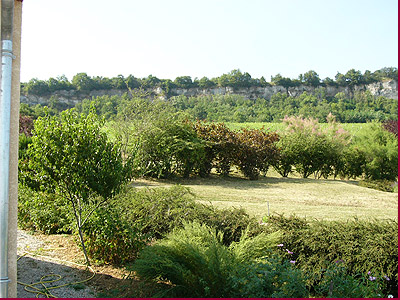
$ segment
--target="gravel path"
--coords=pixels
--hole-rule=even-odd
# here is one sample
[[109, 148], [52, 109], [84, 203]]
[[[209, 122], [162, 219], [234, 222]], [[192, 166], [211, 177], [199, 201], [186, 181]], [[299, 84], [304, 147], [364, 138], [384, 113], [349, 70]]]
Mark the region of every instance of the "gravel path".
[[[63, 262], [54, 258], [44, 256], [50, 252], [44, 252], [43, 249], [47, 249], [45, 243], [38, 238], [22, 230], [18, 230], [17, 245], [18, 251], [17, 251], [19, 259], [17, 265], [17, 275], [18, 279], [17, 292], [17, 298], [32, 298], [36, 297], [36, 293], [26, 291], [25, 286], [21, 283], [32, 284], [42, 281], [51, 281], [57, 279], [61, 276], [59, 280], [53, 283], [43, 283], [47, 287], [51, 287], [69, 284], [69, 285], [48, 290], [50, 293], [58, 298], [93, 298], [96, 294], [93, 289], [86, 285], [75, 283], [90, 277], [91, 273], [84, 271], [71, 263]], [[39, 289], [43, 289], [43, 285], [39, 284], [35, 286]], [[40, 298], [46, 297], [43, 295], [39, 295]]]

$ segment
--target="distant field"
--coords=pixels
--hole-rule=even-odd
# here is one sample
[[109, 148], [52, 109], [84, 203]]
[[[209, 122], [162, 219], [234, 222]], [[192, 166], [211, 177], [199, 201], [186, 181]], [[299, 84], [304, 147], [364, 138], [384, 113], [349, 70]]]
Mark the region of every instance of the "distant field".
[[256, 181], [252, 181], [238, 177], [221, 178], [215, 175], [210, 178], [200, 178], [173, 180], [136, 180], [133, 185], [154, 187], [159, 186], [170, 186], [176, 184], [190, 187], [197, 196], [197, 200], [204, 203], [211, 203], [217, 207], [223, 208], [236, 207], [242, 207], [250, 214], [260, 219], [268, 214], [268, 206], [270, 214], [278, 213], [288, 215], [294, 214], [312, 219], [329, 220], [346, 220], [355, 217], [362, 219], [397, 219], [398, 213], [398, 197], [397, 193], [384, 192], [358, 186], [357, 181], [325, 179], [305, 179], [293, 176], [284, 179], [271, 169], [266, 177], [262, 177]]
[[[258, 129], [263, 127], [267, 130], [272, 131], [281, 131], [285, 129], [286, 125], [283, 123], [256, 122], [254, 123], [239, 123], [228, 122], [224, 123], [232, 130], [238, 130], [243, 127], [251, 129]], [[373, 123], [339, 123], [345, 130], [350, 132], [352, 135], [356, 135], [363, 130], [367, 130], [371, 127]], [[320, 123], [321, 128], [325, 128], [329, 125], [326, 123]]]

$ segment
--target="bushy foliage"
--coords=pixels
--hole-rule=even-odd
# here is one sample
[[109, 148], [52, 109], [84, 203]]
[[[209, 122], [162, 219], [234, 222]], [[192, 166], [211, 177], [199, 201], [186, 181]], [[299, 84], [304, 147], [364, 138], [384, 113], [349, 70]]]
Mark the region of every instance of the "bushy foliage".
[[[132, 267], [140, 277], [149, 280], [162, 280], [170, 284], [156, 296], [179, 297], [304, 297], [308, 295], [303, 277], [293, 267], [290, 263], [283, 264], [281, 259], [272, 259], [271, 248], [277, 245], [280, 235], [277, 233], [268, 235], [264, 234], [251, 240], [245, 234], [238, 243], [226, 248], [221, 242], [222, 238], [221, 234], [206, 226], [194, 223], [185, 225], [184, 229], [176, 230], [166, 238], [143, 250]], [[261, 251], [252, 251], [257, 248]]]
[[204, 143], [197, 136], [191, 125], [184, 121], [176, 115], [162, 116], [141, 128], [136, 137], [136, 142], [137, 147], [135, 155], [135, 164], [139, 174], [158, 178], [167, 178], [176, 175], [187, 177], [198, 169], [204, 157]]
[[138, 253], [149, 241], [148, 235], [144, 234], [141, 230], [142, 228], [137, 224], [121, 216], [121, 211], [118, 207], [111, 205], [107, 205], [106, 207], [102, 207], [93, 213], [93, 214], [85, 225], [82, 230], [85, 241], [88, 256], [92, 259], [105, 263], [120, 264], [132, 261], [136, 258]]
[[120, 145], [109, 142], [107, 136], [101, 131], [102, 121], [98, 119], [94, 113], [87, 115], [79, 115], [73, 110], [66, 110], [59, 116], [46, 116], [37, 120], [34, 125], [34, 130], [32, 138], [32, 142], [29, 146], [26, 154], [27, 160], [22, 169], [21, 181], [31, 187], [52, 194], [62, 195], [68, 201], [75, 217], [77, 227], [86, 258], [89, 263], [85, 250], [81, 229], [94, 210], [116, 194], [125, 182], [130, 179], [131, 171], [130, 160], [124, 161], [121, 152]]
[[134, 260], [139, 250], [148, 242], [154, 239], [163, 238], [175, 229], [182, 228], [185, 222], [195, 221], [218, 229], [223, 234], [222, 241], [226, 246], [238, 241], [245, 231], [249, 237], [262, 233], [262, 229], [257, 220], [248, 216], [243, 209], [229, 209], [219, 210], [210, 205], [204, 205], [195, 202], [194, 196], [189, 189], [181, 186], [174, 186], [169, 188], [136, 189], [128, 186], [111, 201], [93, 214], [82, 229], [89, 257], [103, 262], [117, 264], [130, 262]]
[[366, 162], [364, 173], [366, 178], [374, 180], [380, 179], [395, 180], [398, 175], [398, 140], [395, 135], [383, 129], [377, 122], [368, 132], [364, 132], [358, 136], [354, 143], [364, 154]]
[[224, 234], [223, 242], [228, 245], [234, 241], [238, 241], [243, 231], [249, 227], [249, 234], [254, 235], [262, 231], [256, 219], [251, 217], [242, 209], [217, 209], [210, 205], [205, 205], [195, 202], [195, 197], [188, 188], [177, 185], [170, 188], [163, 188], [141, 189], [127, 188], [115, 198], [110, 204], [114, 209], [118, 210], [120, 218], [126, 220], [134, 227], [140, 226], [141, 233], [149, 235], [152, 238], [161, 238], [172, 231], [173, 229], [182, 227], [184, 222], [195, 221], [216, 228]]
[[397, 138], [398, 136], [398, 120], [387, 120], [382, 123], [383, 128], [387, 131], [393, 133]]
[[260, 129], [248, 129], [244, 128], [236, 134], [236, 142], [238, 146], [235, 158], [235, 163], [245, 176], [252, 180], [257, 179], [261, 171], [262, 172], [267, 173], [269, 166], [273, 164], [277, 159], [279, 153], [275, 143], [280, 139], [276, 132], [270, 133], [265, 132], [264, 128]]
[[48, 234], [71, 233], [74, 227], [73, 221], [75, 219], [71, 213], [71, 208], [67, 200], [57, 195], [33, 190], [19, 183], [18, 194], [18, 226], [24, 230], [39, 231]]
[[387, 179], [375, 180], [366, 179], [364, 180], [360, 180], [357, 185], [361, 186], [371, 188], [382, 191], [389, 192], [397, 192], [398, 190], [398, 184], [397, 182], [393, 182], [393, 180], [385, 180]]
[[208, 175], [214, 166], [219, 174], [228, 175], [234, 162], [237, 148], [237, 143], [234, 132], [229, 129], [224, 123], [207, 123], [199, 121], [193, 125], [197, 133], [200, 138], [206, 141], [206, 153], [204, 161], [201, 168], [203, 174]]
[[295, 167], [297, 172], [304, 178], [306, 178], [313, 174], [317, 177], [322, 177], [327, 178], [329, 175], [338, 173], [338, 165], [341, 159], [342, 153], [348, 144], [350, 136], [348, 132], [339, 127], [335, 121], [333, 116], [329, 114], [328, 121], [330, 125], [325, 131], [319, 128], [318, 120], [310, 118], [304, 119], [301, 117], [285, 117], [284, 121], [287, 125], [286, 131], [284, 132], [280, 142], [277, 146], [280, 148], [280, 159], [274, 162], [274, 167], [282, 176], [286, 176], [292, 171], [292, 167]]
[[341, 261], [337, 261], [329, 266], [324, 272], [322, 279], [315, 288], [316, 295], [320, 297], [339, 298], [378, 298], [383, 296], [380, 287], [373, 284], [366, 279], [366, 280], [349, 275], [343, 262]]
[[398, 265], [398, 225], [396, 221], [389, 220], [381, 221], [364, 221], [355, 219], [347, 221], [316, 221], [308, 222], [304, 219], [297, 217], [271, 216], [266, 221], [268, 230], [273, 231], [280, 230], [282, 234], [282, 241], [283, 247], [293, 252], [293, 258], [301, 269], [308, 274], [308, 282], [310, 286], [317, 285], [322, 278], [325, 271], [330, 265], [338, 261], [343, 261], [347, 267], [347, 275], [368, 279], [370, 274], [378, 278], [389, 278], [390, 280], [381, 281], [383, 292], [394, 295], [397, 291]]
[[206, 153], [204, 162], [201, 168], [203, 174], [208, 175], [214, 166], [219, 174], [228, 175], [233, 165], [237, 166], [248, 179], [257, 179], [261, 171], [266, 173], [269, 167], [278, 156], [278, 150], [275, 144], [280, 137], [275, 133], [269, 133], [263, 129], [249, 129], [243, 128], [237, 132], [231, 130], [223, 123], [209, 123], [198, 121], [193, 125], [199, 137], [206, 141]]

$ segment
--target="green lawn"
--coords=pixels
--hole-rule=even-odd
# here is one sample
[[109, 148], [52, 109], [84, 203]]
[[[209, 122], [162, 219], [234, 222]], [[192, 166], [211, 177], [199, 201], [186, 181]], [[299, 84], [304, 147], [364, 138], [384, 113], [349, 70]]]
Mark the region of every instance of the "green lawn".
[[260, 219], [268, 214], [268, 206], [270, 214], [282, 213], [286, 215], [295, 214], [302, 217], [330, 220], [343, 220], [355, 217], [371, 219], [375, 218], [382, 219], [397, 219], [398, 213], [398, 198], [397, 193], [384, 192], [359, 186], [356, 181], [325, 179], [305, 179], [294, 176], [287, 178], [283, 178], [271, 170], [266, 177], [262, 177], [256, 181], [252, 181], [238, 177], [221, 178], [215, 175], [205, 179], [200, 178], [173, 180], [137, 180], [133, 185], [142, 186], [170, 186], [178, 183], [191, 188], [197, 196], [198, 201], [206, 203], [210, 202], [217, 207], [243, 207], [250, 214]]
[[[258, 129], [263, 127], [269, 131], [283, 131], [286, 126], [284, 123], [274, 123], [262, 122], [248, 123], [250, 122], [242, 123], [226, 122], [225, 124], [232, 130], [238, 130], [244, 127], [251, 129]], [[374, 123], [339, 123], [345, 130], [350, 132], [350, 134], [355, 135], [364, 130], [368, 130], [372, 125]], [[321, 128], [325, 128], [329, 125], [326, 123], [320, 123]]]

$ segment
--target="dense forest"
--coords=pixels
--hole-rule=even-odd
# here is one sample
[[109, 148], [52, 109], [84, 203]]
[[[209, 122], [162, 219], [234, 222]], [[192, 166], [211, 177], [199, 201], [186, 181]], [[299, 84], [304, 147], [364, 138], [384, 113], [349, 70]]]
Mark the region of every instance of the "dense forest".
[[284, 77], [280, 74], [271, 77], [271, 81], [268, 83], [264, 77], [258, 78], [252, 78], [250, 74], [246, 72], [243, 73], [239, 70], [234, 70], [228, 73], [215, 78], [210, 79], [206, 77], [193, 79], [189, 76], [182, 76], [178, 77], [173, 81], [169, 79], [160, 79], [154, 76], [150, 75], [144, 78], [137, 78], [132, 75], [125, 77], [121, 75], [111, 78], [97, 76], [91, 77], [84, 73], [79, 73], [73, 76], [71, 83], [66, 76], [62, 76], [46, 80], [32, 79], [29, 82], [21, 84], [21, 88], [23, 94], [48, 95], [56, 91], [63, 90], [73, 90], [85, 92], [89, 92], [95, 90], [101, 90], [120, 89], [124, 90], [141, 88], [145, 90], [148, 89], [161, 88], [164, 92], [168, 93], [174, 88], [197, 88], [230, 87], [234, 88], [253, 87], [263, 87], [273, 85], [279, 85], [287, 88], [302, 85], [317, 87], [320, 86], [351, 86], [363, 84], [368, 84], [388, 79], [398, 80], [398, 69], [395, 67], [386, 67], [374, 72], [368, 70], [363, 73], [360, 71], [353, 69], [344, 74], [338, 72], [334, 79], [329, 78], [321, 79], [317, 73], [312, 70], [300, 75], [295, 79]]
[[[374, 120], [380, 121], [397, 119], [398, 111], [397, 99], [391, 99], [381, 96], [374, 96], [369, 91], [361, 92], [354, 92], [351, 97], [340, 91], [334, 96], [327, 96], [324, 87], [328, 85], [345, 86], [350, 86], [392, 79], [397, 80], [398, 73], [397, 68], [383, 68], [374, 72], [367, 71], [363, 74], [353, 69], [344, 74], [337, 73], [335, 80], [326, 79], [320, 80], [318, 74], [312, 71], [300, 75], [298, 79], [291, 79], [283, 77], [279, 74], [273, 77], [270, 84], [263, 79], [254, 79], [247, 73], [243, 73], [237, 70], [210, 80], [205, 77], [192, 81], [190, 76], [177, 77], [174, 81], [168, 80], [161, 80], [153, 76], [141, 79], [136, 78], [131, 75], [126, 78], [122, 76], [113, 78], [91, 77], [84, 73], [76, 74], [70, 83], [64, 75], [57, 79], [51, 78], [46, 81], [33, 79], [27, 83], [22, 84], [22, 92], [28, 94], [45, 95], [60, 90], [75, 90], [88, 92], [95, 89], [126, 89], [126, 93], [121, 96], [101, 96], [90, 99], [85, 99], [76, 105], [77, 111], [87, 113], [94, 100], [98, 115], [110, 120], [118, 118], [128, 109], [133, 109], [132, 99], [142, 98], [146, 101], [160, 102], [161, 106], [168, 106], [171, 111], [187, 113], [188, 118], [218, 122], [279, 122], [286, 116], [300, 116], [318, 118], [322, 123], [331, 112], [341, 123], [362, 123]], [[310, 93], [304, 92], [296, 98], [285, 93], [276, 93], [269, 99], [262, 98], [252, 99], [247, 99], [243, 96], [235, 94], [226, 95], [180, 96], [170, 96], [168, 100], [149, 99], [149, 89], [159, 87], [168, 92], [174, 87], [188, 88], [195, 87], [224, 87], [229, 86], [234, 88], [254, 86], [279, 85], [288, 87], [300, 84], [314, 86], [314, 92]], [[21, 104], [21, 114], [35, 118], [44, 114], [43, 105], [32, 106]], [[51, 96], [48, 106], [51, 114], [55, 114], [70, 107], [55, 96]]]

